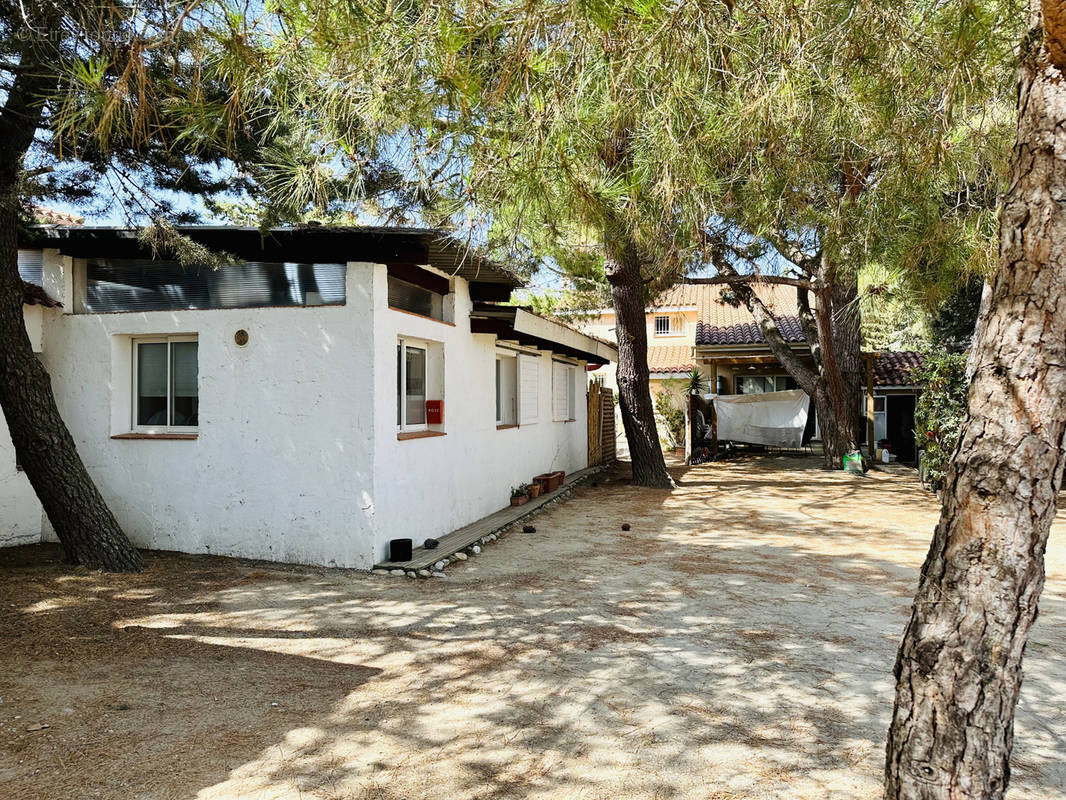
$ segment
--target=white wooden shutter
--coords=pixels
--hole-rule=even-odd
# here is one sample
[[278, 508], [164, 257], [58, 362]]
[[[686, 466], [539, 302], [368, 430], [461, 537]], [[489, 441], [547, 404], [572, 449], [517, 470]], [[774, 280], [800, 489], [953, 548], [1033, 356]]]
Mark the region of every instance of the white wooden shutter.
[[519, 424], [528, 424], [536, 422], [538, 418], [539, 388], [539, 358], [532, 356], [522, 355], [518, 357], [519, 407]]
[[566, 370], [567, 396], [567, 420], [576, 420], [576, 404], [577, 368], [573, 366], [569, 366]]
[[552, 388], [553, 408], [553, 420], [560, 421], [568, 419], [568, 394], [567, 384], [568, 370], [567, 365], [557, 362], [553, 362], [552, 369], [553, 384]]

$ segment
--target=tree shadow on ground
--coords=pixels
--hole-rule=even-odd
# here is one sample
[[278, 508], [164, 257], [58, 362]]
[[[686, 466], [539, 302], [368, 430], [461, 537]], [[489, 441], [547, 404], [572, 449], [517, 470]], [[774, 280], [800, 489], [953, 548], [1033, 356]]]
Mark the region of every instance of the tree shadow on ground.
[[[47, 547], [0, 553], [0, 622], [15, 644], [0, 654], [4, 743], [1, 777], [16, 797], [57, 797], [75, 786], [94, 797], [301, 798], [853, 798], [878, 797], [883, 744], [892, 698], [891, 666], [936, 511], [935, 503], [890, 475], [861, 482], [792, 463], [786, 470], [759, 460], [673, 470], [682, 483], [675, 492], [632, 489], [619, 474], [578, 490], [574, 499], [535, 518], [535, 534], [512, 533], [441, 580], [419, 581], [201, 557], [151, 553], [149, 572], [136, 577], [63, 571]], [[1053, 700], [1066, 688], [1066, 670], [1052, 657], [1066, 642], [1060, 580], [1056, 571], [1035, 635], [1019, 725], [1014, 798], [1061, 797], [1064, 730]], [[9, 715], [55, 722], [43, 732], [18, 732]]]

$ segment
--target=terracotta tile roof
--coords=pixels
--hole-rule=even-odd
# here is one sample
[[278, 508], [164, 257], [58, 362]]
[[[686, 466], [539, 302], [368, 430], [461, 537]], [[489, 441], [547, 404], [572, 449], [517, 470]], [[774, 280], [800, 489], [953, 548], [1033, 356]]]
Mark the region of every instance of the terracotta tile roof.
[[885, 352], [877, 354], [874, 360], [874, 386], [912, 386], [914, 382], [910, 375], [911, 370], [922, 365], [923, 359], [922, 354], [912, 351], [903, 351], [899, 352]]
[[[663, 292], [656, 300], [656, 306], [697, 306], [696, 345], [760, 344], [764, 340], [751, 314], [743, 303], [736, 308], [722, 299], [722, 291], [728, 287], [715, 284], [679, 284]], [[796, 291], [792, 286], [773, 284], [754, 284], [755, 292], [777, 317], [782, 332], [788, 342], [805, 342], [799, 321]]]
[[653, 373], [688, 373], [694, 368], [691, 345], [672, 345], [664, 346], [650, 345], [648, 349], [648, 360], [649, 370]]
[[84, 217], [72, 213], [60, 211], [49, 207], [38, 205], [32, 206], [32, 213], [37, 224], [69, 226], [78, 226], [84, 224]]
[[[753, 321], [747, 323], [737, 324], [726, 327], [710, 327], [701, 323], [697, 326], [696, 343], [700, 345], [739, 345], [760, 344], [764, 342], [762, 334], [757, 324]], [[800, 321], [798, 316], [785, 316], [777, 318], [778, 327], [786, 341], [792, 343], [801, 343], [805, 341]]]

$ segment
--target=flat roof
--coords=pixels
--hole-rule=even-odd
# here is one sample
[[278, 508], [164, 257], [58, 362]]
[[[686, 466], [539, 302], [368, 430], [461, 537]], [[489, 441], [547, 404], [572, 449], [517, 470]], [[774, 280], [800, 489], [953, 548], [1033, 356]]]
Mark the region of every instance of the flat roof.
[[[470, 282], [516, 288], [523, 285], [522, 279], [504, 265], [480, 255], [475, 250], [443, 230], [415, 227], [305, 225], [264, 229], [242, 226], [185, 225], [174, 227], [177, 231], [211, 250], [228, 253], [245, 260], [311, 263], [362, 261], [427, 265]], [[138, 241], [138, 227], [77, 225], [38, 225], [25, 230], [20, 236], [19, 248], [55, 248], [65, 255], [82, 258], [151, 258], [151, 251]]]
[[600, 366], [617, 360], [617, 347], [606, 341], [582, 332], [559, 321], [540, 316], [523, 307], [476, 303], [471, 313], [471, 330], [475, 333], [489, 333], [504, 341], [514, 341], [524, 345], [552, 351]]

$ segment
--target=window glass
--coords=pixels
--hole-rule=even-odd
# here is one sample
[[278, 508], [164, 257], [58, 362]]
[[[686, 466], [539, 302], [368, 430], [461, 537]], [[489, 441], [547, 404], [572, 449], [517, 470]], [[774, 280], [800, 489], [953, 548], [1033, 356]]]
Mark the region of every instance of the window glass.
[[518, 379], [517, 367], [518, 359], [512, 356], [497, 356], [496, 363], [496, 421], [498, 425], [513, 425], [517, 423], [517, 401]]
[[434, 313], [435, 309], [435, 293], [423, 288], [389, 277], [388, 282], [388, 306], [429, 317], [440, 318], [440, 313]]
[[875, 413], [881, 412], [885, 412], [885, 396], [878, 396], [874, 395], [874, 409]]
[[197, 383], [198, 361], [198, 343], [190, 341], [171, 342], [171, 417], [170, 426], [191, 427], [198, 425], [198, 388]]
[[43, 252], [39, 250], [28, 250], [20, 249], [18, 252], [17, 264], [20, 277], [24, 280], [39, 286], [43, 284]]
[[236, 308], [283, 306], [342, 305], [345, 301], [346, 264], [315, 263], [247, 262], [217, 268], [184, 266], [176, 262], [132, 259], [94, 259], [87, 262], [85, 310], [92, 313], [131, 311]]
[[167, 426], [167, 342], [138, 344], [137, 352], [137, 425]]
[[407, 346], [406, 351], [406, 359], [405, 363], [406, 373], [405, 393], [406, 397], [406, 425], [418, 425], [426, 423], [426, 353], [424, 349]]

